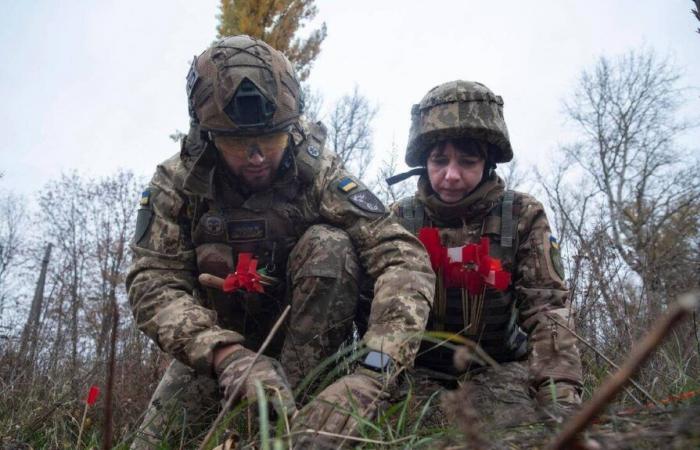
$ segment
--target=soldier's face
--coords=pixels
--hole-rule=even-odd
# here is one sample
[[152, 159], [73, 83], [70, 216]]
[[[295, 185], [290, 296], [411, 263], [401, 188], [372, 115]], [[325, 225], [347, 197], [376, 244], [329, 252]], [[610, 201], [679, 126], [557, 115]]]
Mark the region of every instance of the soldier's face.
[[432, 188], [444, 202], [451, 203], [458, 202], [476, 187], [482, 179], [485, 163], [484, 158], [457, 149], [450, 141], [441, 146], [436, 146], [430, 151], [427, 161], [427, 167], [428, 175]]
[[261, 190], [270, 186], [276, 174], [288, 143], [288, 136], [287, 132], [283, 132], [264, 136], [247, 137], [215, 136], [214, 142], [222, 157], [233, 174], [246, 184], [252, 190]]

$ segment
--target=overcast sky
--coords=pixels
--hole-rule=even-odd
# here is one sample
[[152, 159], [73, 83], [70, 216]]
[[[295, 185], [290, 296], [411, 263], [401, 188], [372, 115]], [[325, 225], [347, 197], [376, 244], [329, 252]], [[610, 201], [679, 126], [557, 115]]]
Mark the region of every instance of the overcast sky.
[[[523, 163], [544, 169], [556, 146], [568, 140], [560, 104], [574, 86], [581, 70], [592, 65], [600, 55], [614, 56], [644, 46], [669, 57], [684, 72], [683, 85], [700, 87], [700, 23], [690, 14], [691, 0], [483, 1], [438, 1], [318, 0], [318, 22], [325, 21], [329, 32], [308, 81], [325, 96], [326, 106], [358, 84], [361, 92], [380, 107], [374, 124], [376, 152], [388, 151], [393, 139], [401, 150], [405, 147], [411, 107], [434, 85], [458, 78], [481, 81], [505, 99], [505, 114], [516, 154]], [[0, 23], [0, 161], [0, 188], [29, 195], [63, 171], [76, 169], [83, 174], [99, 176], [124, 167], [149, 177], [157, 164], [179, 150], [168, 135], [188, 127], [184, 79], [192, 56], [204, 50], [214, 39], [218, 0], [21, 1], [2, 0]], [[700, 116], [700, 93], [696, 89], [689, 100], [687, 114]], [[700, 134], [697, 130], [685, 137], [684, 144], [697, 150]]]

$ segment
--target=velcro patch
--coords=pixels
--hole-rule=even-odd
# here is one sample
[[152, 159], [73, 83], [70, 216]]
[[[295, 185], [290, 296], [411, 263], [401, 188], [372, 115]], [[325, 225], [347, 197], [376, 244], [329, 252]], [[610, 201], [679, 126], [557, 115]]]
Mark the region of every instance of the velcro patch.
[[140, 206], [145, 207], [149, 206], [151, 193], [150, 189], [147, 189], [142, 192], [141, 197], [139, 202]]
[[346, 177], [339, 182], [338, 187], [339, 190], [345, 193], [348, 193], [358, 187], [357, 183], [349, 177]]
[[147, 233], [151, 225], [154, 214], [152, 209], [149, 205], [150, 191], [146, 190], [144, 193], [148, 192], [147, 200], [144, 204], [142, 196], [141, 208], [138, 209], [136, 223], [134, 231], [133, 243], [138, 245]]
[[227, 236], [229, 241], [236, 241], [241, 242], [258, 240], [266, 238], [267, 224], [264, 219], [252, 219], [250, 220], [235, 220], [226, 222]]
[[561, 260], [561, 255], [560, 248], [559, 244], [554, 236], [550, 236], [549, 239], [550, 244], [549, 257], [551, 261], [554, 270], [559, 277], [559, 278], [563, 280], [565, 275], [562, 261]]
[[199, 75], [196, 67], [197, 61], [197, 57], [194, 55], [191, 66], [188, 72], [186, 79], [186, 91], [188, 98], [191, 96], [192, 91], [197, 83], [199, 79]]
[[347, 196], [351, 203], [363, 210], [373, 213], [378, 213], [380, 214], [385, 212], [385, 208], [381, 201], [372, 193], [368, 190], [363, 190]]

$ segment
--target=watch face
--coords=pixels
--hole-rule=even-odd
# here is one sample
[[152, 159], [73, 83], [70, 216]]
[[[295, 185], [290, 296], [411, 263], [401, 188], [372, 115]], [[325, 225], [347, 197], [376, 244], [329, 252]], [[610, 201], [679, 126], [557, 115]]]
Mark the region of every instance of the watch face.
[[367, 355], [364, 361], [364, 365], [379, 370], [386, 370], [390, 365], [392, 361], [389, 356], [383, 353], [375, 351], [370, 351]]

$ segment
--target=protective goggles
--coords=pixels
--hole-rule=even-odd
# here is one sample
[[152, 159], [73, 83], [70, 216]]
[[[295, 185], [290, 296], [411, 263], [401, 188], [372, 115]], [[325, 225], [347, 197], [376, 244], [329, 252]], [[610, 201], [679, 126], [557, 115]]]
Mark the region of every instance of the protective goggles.
[[286, 131], [267, 135], [257, 136], [225, 136], [227, 135], [214, 136], [214, 142], [217, 148], [223, 153], [243, 158], [249, 157], [257, 152], [261, 153], [264, 157], [272, 156], [281, 152], [287, 147], [289, 136]]

